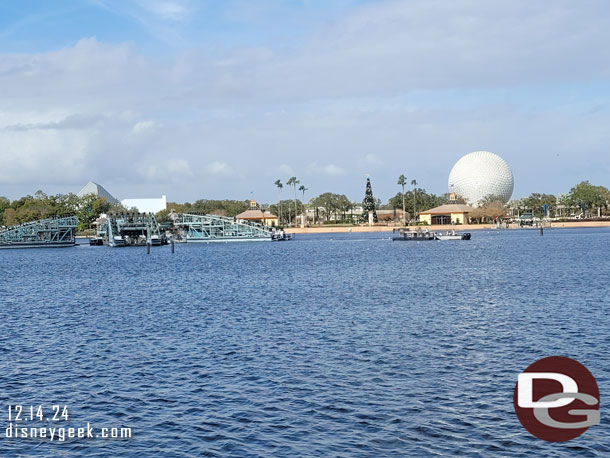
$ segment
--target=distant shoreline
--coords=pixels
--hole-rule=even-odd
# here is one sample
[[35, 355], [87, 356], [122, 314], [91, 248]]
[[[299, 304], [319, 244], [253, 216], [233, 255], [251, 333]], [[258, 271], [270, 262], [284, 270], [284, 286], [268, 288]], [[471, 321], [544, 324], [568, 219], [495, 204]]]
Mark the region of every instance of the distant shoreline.
[[[285, 233], [304, 234], [329, 233], [340, 233], [389, 232], [402, 226], [329, 226], [321, 226], [301, 228], [285, 228]], [[458, 225], [454, 226], [448, 225], [408, 226], [412, 230], [416, 230], [418, 227], [432, 231], [445, 231], [454, 229], [458, 231], [489, 230], [498, 230], [495, 224], [470, 224], [468, 225]], [[552, 222], [550, 226], [546, 222], [544, 228], [578, 228], [601, 227], [610, 227], [610, 221], [596, 221], [594, 222]], [[519, 225], [515, 224], [511, 224], [508, 229], [520, 229]], [[500, 230], [506, 230], [503, 226]]]
[[[389, 232], [396, 228], [400, 228], [402, 226], [328, 226], [320, 226], [301, 228], [285, 228], [285, 233], [302, 234], [344, 233]], [[422, 230], [427, 229], [431, 231], [445, 231], [454, 229], [458, 231], [493, 230], [508, 230], [505, 228], [497, 229], [495, 224], [470, 224], [468, 225], [458, 225], [454, 226], [448, 225], [409, 226], [410, 230], [416, 230], [419, 226]], [[554, 222], [549, 226], [547, 222], [544, 229], [553, 228], [582, 228], [605, 227], [610, 227], [610, 221], [595, 221], [591, 222]], [[522, 229], [516, 224], [510, 224], [508, 229]], [[76, 238], [81, 240], [90, 238], [89, 236], [77, 235]]]

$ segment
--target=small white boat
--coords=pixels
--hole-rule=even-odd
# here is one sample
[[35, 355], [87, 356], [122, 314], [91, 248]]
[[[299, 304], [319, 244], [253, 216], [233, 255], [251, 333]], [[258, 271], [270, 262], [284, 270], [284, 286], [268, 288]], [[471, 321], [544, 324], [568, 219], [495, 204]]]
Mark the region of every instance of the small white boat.
[[447, 231], [447, 233], [445, 234], [439, 233], [435, 233], [435, 238], [438, 240], [470, 240], [472, 234], [468, 233], [457, 233], [454, 231]]
[[109, 245], [113, 247], [122, 247], [126, 246], [126, 242], [124, 238], [120, 236], [115, 236], [109, 241]]

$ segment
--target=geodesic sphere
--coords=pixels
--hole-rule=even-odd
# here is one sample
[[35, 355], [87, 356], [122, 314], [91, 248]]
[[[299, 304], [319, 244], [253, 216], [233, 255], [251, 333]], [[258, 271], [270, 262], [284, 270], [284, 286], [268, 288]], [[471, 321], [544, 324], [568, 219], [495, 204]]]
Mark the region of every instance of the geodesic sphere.
[[477, 206], [482, 199], [490, 195], [496, 196], [507, 202], [512, 195], [514, 184], [513, 174], [507, 163], [499, 156], [493, 153], [485, 151], [477, 151], [465, 155], [455, 163], [450, 173], [448, 182], [449, 192], [465, 199], [470, 205]]

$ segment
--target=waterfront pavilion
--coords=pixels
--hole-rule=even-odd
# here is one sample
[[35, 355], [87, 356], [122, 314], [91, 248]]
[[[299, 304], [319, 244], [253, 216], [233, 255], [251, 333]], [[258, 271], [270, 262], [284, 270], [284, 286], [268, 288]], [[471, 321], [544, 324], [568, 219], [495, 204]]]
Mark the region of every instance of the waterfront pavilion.
[[467, 224], [468, 222], [469, 215], [475, 208], [465, 204], [448, 204], [430, 209], [419, 213], [419, 221], [432, 225], [461, 224]]
[[275, 227], [278, 226], [278, 217], [270, 212], [266, 211], [260, 209], [256, 201], [252, 198], [249, 209], [237, 215], [235, 219], [250, 221], [260, 223], [266, 226], [271, 226]]

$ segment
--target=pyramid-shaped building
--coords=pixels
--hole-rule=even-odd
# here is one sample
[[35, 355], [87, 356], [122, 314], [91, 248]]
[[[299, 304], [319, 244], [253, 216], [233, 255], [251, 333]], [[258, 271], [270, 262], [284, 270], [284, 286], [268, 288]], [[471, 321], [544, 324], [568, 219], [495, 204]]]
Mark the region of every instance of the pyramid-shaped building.
[[102, 186], [94, 182], [91, 181], [85, 185], [77, 194], [78, 197], [82, 197], [89, 194], [93, 194], [99, 197], [105, 198], [108, 202], [112, 204], [119, 203], [119, 201], [115, 198]]

